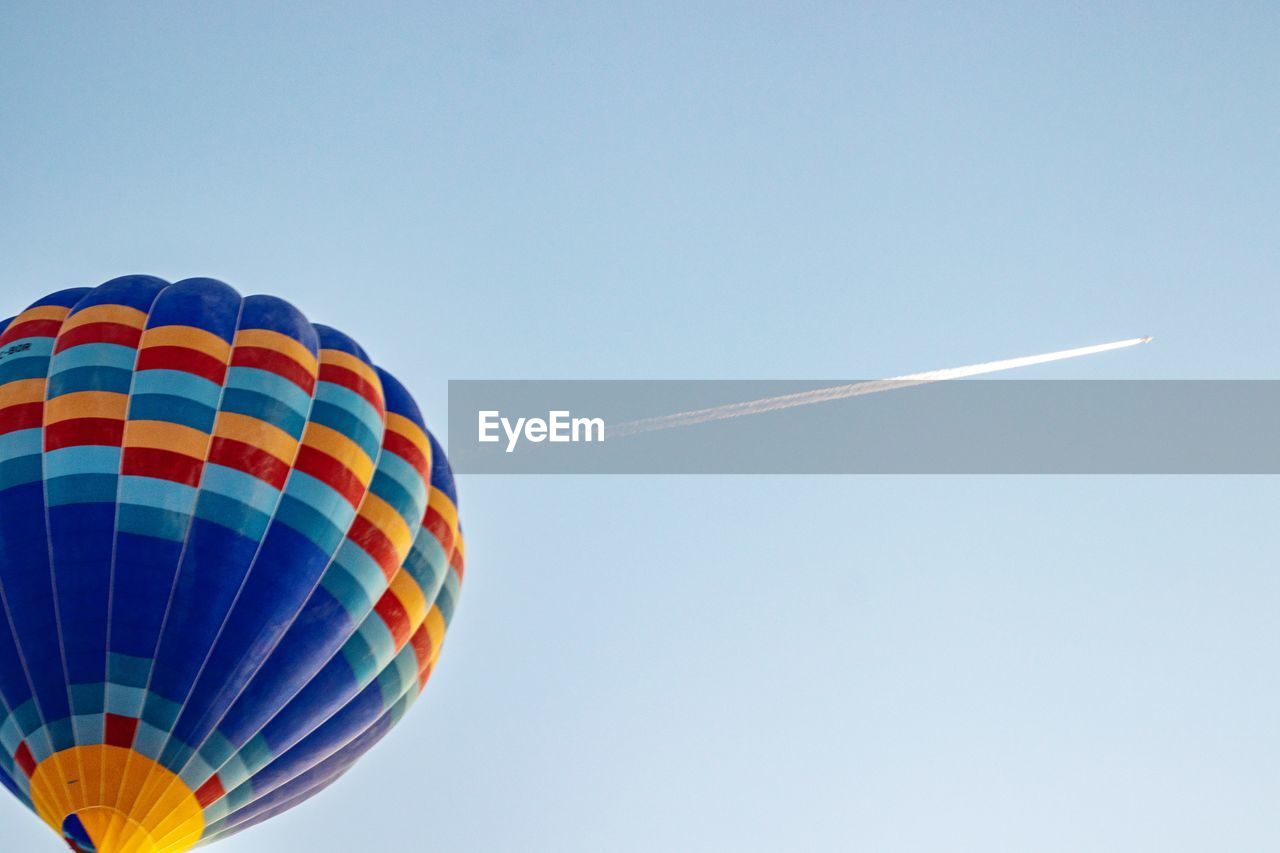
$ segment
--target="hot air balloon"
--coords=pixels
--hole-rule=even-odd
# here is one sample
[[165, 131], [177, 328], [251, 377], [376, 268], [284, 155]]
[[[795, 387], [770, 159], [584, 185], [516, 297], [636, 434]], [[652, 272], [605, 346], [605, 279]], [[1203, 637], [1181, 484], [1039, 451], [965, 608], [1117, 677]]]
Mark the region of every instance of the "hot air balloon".
[[217, 280], [130, 276], [42, 297], [0, 328], [0, 782], [76, 850], [103, 853], [174, 853], [230, 835], [289, 809], [328, 787], [396, 724], [424, 687], [436, 663], [463, 577], [463, 549], [451, 468], [406, 389], [342, 332], [310, 322], [288, 302], [269, 296], [243, 296]]

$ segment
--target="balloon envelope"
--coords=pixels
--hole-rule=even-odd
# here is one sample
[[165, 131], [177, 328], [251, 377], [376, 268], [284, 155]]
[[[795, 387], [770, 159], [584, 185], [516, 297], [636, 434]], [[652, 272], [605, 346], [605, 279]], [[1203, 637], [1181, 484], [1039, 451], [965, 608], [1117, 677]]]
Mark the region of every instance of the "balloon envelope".
[[399, 720], [427, 683], [452, 616], [463, 573], [463, 550], [451, 469], [408, 392], [340, 331], [311, 323], [292, 305], [271, 296], [244, 296], [211, 278], [170, 282], [130, 275], [98, 286], [53, 292], [0, 326], [0, 782], [55, 830], [73, 850], [112, 853], [184, 850], [246, 828], [298, 804], [331, 784]]

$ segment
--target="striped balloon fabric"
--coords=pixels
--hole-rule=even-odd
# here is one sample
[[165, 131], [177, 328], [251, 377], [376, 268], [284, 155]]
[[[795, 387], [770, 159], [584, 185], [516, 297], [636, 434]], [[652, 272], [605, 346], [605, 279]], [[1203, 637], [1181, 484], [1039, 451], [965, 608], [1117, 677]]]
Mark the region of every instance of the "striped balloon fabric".
[[311, 323], [292, 305], [271, 296], [242, 296], [220, 281], [131, 276], [46, 296], [0, 326], [0, 782], [78, 851], [168, 853], [225, 837], [296, 806], [333, 783], [398, 721], [425, 686], [437, 659], [463, 576], [463, 549], [450, 466], [407, 391], [340, 331]]

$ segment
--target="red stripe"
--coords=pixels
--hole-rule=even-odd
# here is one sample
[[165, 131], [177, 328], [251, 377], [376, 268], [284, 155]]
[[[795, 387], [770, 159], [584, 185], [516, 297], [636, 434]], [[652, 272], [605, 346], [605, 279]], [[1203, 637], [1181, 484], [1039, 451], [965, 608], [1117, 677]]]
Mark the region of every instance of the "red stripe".
[[389, 589], [383, 595], [374, 609], [386, 624], [393, 637], [396, 650], [401, 649], [409, 642], [412, 632], [408, 614], [404, 607], [394, 594]]
[[108, 713], [105, 716], [105, 733], [104, 740], [106, 744], [119, 747], [128, 748], [132, 746], [139, 720], [135, 718], [131, 718]]
[[432, 644], [430, 635], [424, 623], [414, 635], [411, 641], [418, 664], [419, 682], [420, 689], [424, 688], [430, 676], [431, 668], [431, 662]]
[[240, 441], [216, 436], [210, 445], [209, 462], [240, 470], [268, 483], [278, 489], [282, 488], [289, 472], [290, 466], [267, 452]]
[[0, 345], [7, 344], [12, 341], [30, 337], [55, 337], [60, 329], [63, 321], [54, 319], [37, 319], [17, 323], [7, 328], [0, 338]]
[[385, 449], [401, 457], [412, 466], [426, 479], [429, 474], [429, 461], [426, 456], [417, 445], [401, 434], [387, 429], [384, 433], [382, 445]]
[[177, 370], [199, 376], [219, 385], [223, 383], [227, 367], [223, 361], [200, 351], [185, 347], [164, 345], [146, 347], [140, 350], [135, 369], [139, 371], [155, 369]]
[[248, 346], [238, 346], [234, 349], [231, 361], [232, 366], [263, 369], [283, 377], [297, 385], [310, 395], [313, 391], [315, 383], [315, 376], [301, 364], [289, 357], [277, 351], [265, 348]]
[[194, 486], [198, 486], [204, 461], [181, 453], [162, 449], [139, 447], [129, 447], [124, 450], [121, 471], [125, 475], [149, 477]]
[[32, 776], [37, 766], [31, 751], [27, 743], [23, 741], [15, 752], [14, 759], [23, 770], [28, 777]]
[[423, 525], [440, 543], [447, 554], [454, 548], [454, 537], [452, 529], [442, 515], [433, 507], [429, 506], [424, 517]]
[[54, 348], [55, 354], [75, 346], [91, 343], [101, 343], [118, 344], [136, 348], [141, 336], [141, 330], [124, 324], [105, 322], [83, 324], [60, 334]]
[[107, 418], [86, 417], [66, 420], [46, 426], [44, 432], [44, 450], [49, 451], [72, 446], [109, 446], [118, 447], [122, 444], [124, 424], [123, 420]]
[[213, 803], [225, 796], [225, 791], [218, 777], [215, 775], [202, 785], [195, 793], [195, 797], [202, 808], [206, 808]]
[[43, 402], [32, 402], [30, 403], [16, 404], [0, 410], [0, 435], [20, 430], [40, 427], [43, 422]]
[[464, 580], [464, 557], [462, 552], [456, 549], [451, 553], [450, 563], [451, 567], [457, 575], [460, 583]]
[[321, 362], [319, 377], [321, 381], [339, 385], [355, 392], [366, 399], [381, 414], [384, 410], [384, 404], [382, 398], [381, 391], [355, 372], [347, 368], [334, 364], [328, 364]]
[[380, 565], [389, 580], [400, 569], [395, 548], [388, 536], [362, 516], [357, 516], [353, 521], [347, 537], [358, 545]]
[[300, 447], [295, 464], [296, 468], [324, 482], [340, 494], [354, 507], [358, 506], [366, 491], [366, 486], [343, 464], [331, 456], [305, 444]]

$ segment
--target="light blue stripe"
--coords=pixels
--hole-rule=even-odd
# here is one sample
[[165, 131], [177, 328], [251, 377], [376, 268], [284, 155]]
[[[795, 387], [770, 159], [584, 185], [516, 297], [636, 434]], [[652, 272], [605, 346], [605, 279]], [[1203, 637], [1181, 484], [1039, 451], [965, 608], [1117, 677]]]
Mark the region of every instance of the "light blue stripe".
[[134, 751], [154, 761], [158, 759], [161, 751], [168, 739], [168, 733], [157, 728], [144, 721], [138, 725], [133, 746]]
[[355, 674], [359, 684], [366, 684], [373, 679], [396, 654], [394, 637], [380, 617], [375, 614], [367, 619], [357, 631], [357, 635], [363, 640], [363, 644], [372, 656], [372, 661], [366, 658], [364, 663]]
[[76, 715], [72, 717], [73, 728], [75, 732], [77, 745], [89, 745], [100, 744], [104, 742], [105, 728], [105, 718], [100, 714]]
[[230, 805], [225, 797], [211, 804], [204, 809], [204, 820], [206, 827], [211, 827], [211, 825], [227, 816], [230, 812]]
[[15, 361], [27, 358], [37, 357], [46, 358], [51, 357], [56, 340], [55, 338], [46, 336], [31, 336], [15, 339], [6, 344], [5, 349], [26, 344], [30, 345], [28, 349], [20, 353], [5, 358], [5, 362]]
[[27, 737], [26, 742], [37, 765], [54, 753], [51, 737], [52, 736], [47, 727], [42, 726]]
[[50, 451], [45, 454], [46, 475], [51, 477], [75, 474], [118, 474], [120, 465], [121, 449], [116, 447], [93, 445], [85, 445], [62, 448]]
[[42, 428], [37, 427], [16, 431], [0, 436], [0, 461], [25, 456], [41, 453], [43, 449], [42, 444]]
[[185, 767], [179, 777], [193, 791], [214, 773], [215, 768], [211, 766], [197, 753], [188, 760]]
[[215, 463], [209, 463], [205, 466], [200, 489], [241, 502], [259, 512], [269, 515], [274, 513], [281, 493], [273, 486], [245, 472]]
[[443, 582], [443, 576], [448, 570], [447, 556], [436, 538], [424, 529], [404, 563], [403, 568], [410, 573], [424, 593], [433, 597]]
[[105, 712], [134, 719], [140, 717], [147, 693], [143, 688], [129, 687], [112, 683], [107, 684]]
[[132, 371], [136, 363], [137, 350], [123, 345], [106, 343], [97, 343], [77, 346], [60, 352], [52, 358], [51, 372], [55, 373], [79, 367], [112, 367]]
[[191, 512], [199, 490], [185, 484], [157, 478], [134, 475], [121, 476], [120, 487], [120, 502], [179, 512]]
[[4, 746], [4, 752], [10, 755], [14, 754], [17, 750], [23, 738], [23, 734], [20, 730], [16, 719], [13, 715], [8, 715], [0, 727], [0, 746]]
[[425, 512], [428, 498], [428, 484], [418, 470], [395, 453], [383, 450], [378, 462], [378, 471], [394, 479], [413, 499], [419, 520]]
[[257, 368], [245, 367], [233, 367], [228, 370], [227, 387], [253, 391], [264, 394], [283, 403], [303, 417], [310, 411], [311, 397], [298, 386], [277, 374]]
[[300, 470], [294, 469], [288, 478], [285, 489], [285, 494], [310, 506], [317, 507], [323, 507], [331, 504], [336, 500], [341, 501], [349, 507], [349, 503], [327, 484], [315, 477]]
[[196, 508], [197, 517], [233, 531], [253, 541], [261, 540], [271, 520], [271, 514], [260, 512], [233, 498], [207, 492], [201, 495]]
[[202, 377], [181, 371], [161, 369], [150, 369], [136, 373], [134, 388], [134, 393], [164, 394], [192, 399], [211, 408], [216, 408], [221, 391], [221, 386]]
[[318, 510], [290, 496], [284, 496], [276, 513], [276, 519], [307, 538], [321, 551], [326, 554], [333, 554], [343, 540], [345, 533], [349, 525], [349, 518], [344, 523], [340, 513]]
[[353, 623], [360, 623], [372, 610], [375, 600], [352, 574], [341, 566], [335, 564], [326, 571], [322, 579], [322, 587], [341, 604]]
[[317, 387], [316, 397], [317, 401], [327, 403], [334, 406], [355, 418], [368, 431], [363, 436], [352, 436], [372, 457], [376, 456], [378, 447], [385, 429], [385, 424], [377, 409], [363, 397], [347, 388], [330, 382], [320, 382]]
[[385, 589], [388, 582], [380, 565], [366, 552], [354, 542], [347, 539], [339, 549], [335, 562], [357, 582], [365, 590], [372, 600], [376, 601]]

